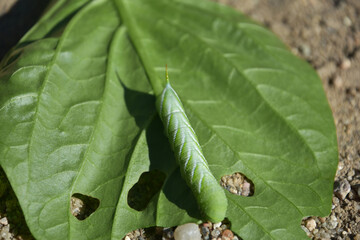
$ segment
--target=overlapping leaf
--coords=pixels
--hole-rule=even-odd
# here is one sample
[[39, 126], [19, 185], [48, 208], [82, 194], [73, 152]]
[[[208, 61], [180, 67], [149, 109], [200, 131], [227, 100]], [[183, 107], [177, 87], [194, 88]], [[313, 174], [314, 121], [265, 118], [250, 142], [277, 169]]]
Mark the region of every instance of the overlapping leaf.
[[[155, 110], [154, 94], [160, 91], [166, 63], [168, 63], [173, 86], [179, 94], [192, 125], [196, 132], [212, 171], [217, 179], [226, 174], [242, 172], [255, 183], [255, 196], [244, 198], [227, 193], [229, 204], [227, 215], [235, 232], [245, 239], [307, 239], [300, 227], [301, 218], [310, 215], [327, 215], [330, 211], [332, 187], [337, 161], [337, 146], [333, 119], [318, 77], [309, 65], [293, 56], [273, 34], [231, 9], [210, 2], [183, 0], [112, 0], [79, 1], [61, 0], [56, 3], [1, 64], [0, 81], [0, 161], [17, 195], [31, 231], [37, 239], [120, 239], [129, 231], [142, 227], [155, 226], [172, 226], [200, 219], [196, 203], [181, 176]], [[128, 205], [128, 192], [143, 173], [157, 169], [167, 175], [160, 191], [150, 201], [144, 210], [138, 211]], [[100, 207], [87, 219], [80, 221], [70, 213], [70, 199], [74, 192], [100, 199]]]

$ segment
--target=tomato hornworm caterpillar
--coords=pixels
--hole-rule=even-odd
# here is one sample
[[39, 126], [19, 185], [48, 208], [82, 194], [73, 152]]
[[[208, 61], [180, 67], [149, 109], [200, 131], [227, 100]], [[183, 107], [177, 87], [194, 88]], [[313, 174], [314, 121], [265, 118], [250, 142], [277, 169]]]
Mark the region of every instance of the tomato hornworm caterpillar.
[[180, 167], [181, 173], [187, 184], [191, 189], [197, 201], [201, 212], [206, 219], [215, 222], [219, 222], [223, 220], [225, 216], [227, 208], [227, 200], [224, 192], [222, 188], [211, 172], [203, 153], [194, 130], [191, 126], [178, 95], [169, 83], [167, 67], [166, 65], [166, 77], [167, 83], [161, 94], [157, 98], [157, 109], [164, 126], [168, 138], [172, 149], [175, 153], [175, 157]]

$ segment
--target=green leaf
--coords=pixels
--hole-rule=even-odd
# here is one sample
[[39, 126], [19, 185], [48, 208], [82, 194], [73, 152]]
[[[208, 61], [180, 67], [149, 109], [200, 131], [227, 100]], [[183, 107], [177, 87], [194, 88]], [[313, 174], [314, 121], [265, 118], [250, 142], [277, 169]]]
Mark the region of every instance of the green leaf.
[[[154, 94], [158, 95], [164, 87], [165, 64], [169, 64], [173, 87], [182, 101], [189, 120], [196, 133], [212, 173], [219, 182], [222, 175], [242, 172], [255, 184], [255, 194], [251, 197], [236, 196], [226, 191], [228, 202], [227, 218], [231, 221], [233, 230], [244, 239], [308, 239], [300, 226], [301, 218], [311, 215], [325, 216], [330, 213], [333, 181], [337, 164], [337, 146], [335, 129], [332, 116], [318, 76], [308, 64], [292, 55], [284, 45], [271, 33], [234, 10], [207, 1], [177, 0], [83, 0], [77, 1], [59, 0], [41, 19], [1, 63], [0, 82], [0, 164], [5, 171], [18, 198], [32, 234], [38, 239], [120, 239], [128, 232], [137, 228], [153, 226], [173, 226], [189, 222], [198, 222], [201, 218], [196, 201], [182, 177], [156, 111]], [[165, 175], [155, 186], [161, 186], [158, 192], [149, 191], [149, 201], [141, 211], [131, 204], [139, 197], [129, 194], [139, 179], [159, 172]], [[80, 221], [70, 213], [70, 200], [74, 193], [100, 200], [99, 206], [89, 217]]]

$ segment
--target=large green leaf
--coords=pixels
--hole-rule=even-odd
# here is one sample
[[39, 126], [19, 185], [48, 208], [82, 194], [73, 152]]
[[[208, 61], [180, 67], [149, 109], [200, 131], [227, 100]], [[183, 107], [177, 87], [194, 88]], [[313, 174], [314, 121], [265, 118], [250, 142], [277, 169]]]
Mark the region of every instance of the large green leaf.
[[[207, 1], [177, 0], [59, 0], [53, 6], [2, 62], [0, 76], [0, 161], [17, 195], [30, 230], [37, 239], [120, 239], [128, 232], [136, 228], [152, 226], [172, 226], [201, 219], [196, 202], [181, 175], [155, 109], [155, 95], [162, 91], [165, 63], [170, 66], [169, 71], [173, 87], [177, 91], [215, 177], [219, 180], [224, 175], [240, 171], [252, 180], [255, 186], [255, 194], [251, 197], [240, 197], [226, 192], [228, 203], [227, 217], [232, 223], [232, 230], [245, 239], [307, 239], [300, 226], [301, 218], [311, 215], [326, 216], [330, 211], [333, 180], [337, 163], [337, 145], [333, 119], [320, 82], [315, 72], [308, 64], [292, 55], [282, 43], [271, 33], [234, 10]], [[162, 171], [167, 176], [159, 192], [151, 198], [144, 210], [136, 210], [128, 205], [128, 193], [143, 173], [153, 170]], [[101, 200], [99, 209], [81, 222], [70, 213], [70, 198], [75, 192]]]

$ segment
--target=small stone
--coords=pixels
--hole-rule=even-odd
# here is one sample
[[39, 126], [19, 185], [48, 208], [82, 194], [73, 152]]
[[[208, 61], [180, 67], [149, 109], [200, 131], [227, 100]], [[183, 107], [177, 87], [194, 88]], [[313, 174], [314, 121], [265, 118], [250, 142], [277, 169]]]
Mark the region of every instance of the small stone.
[[349, 176], [347, 177], [351, 177], [355, 176], [356, 173], [354, 169], [353, 169], [349, 171], [347, 175]]
[[337, 197], [333, 197], [332, 201], [334, 205], [337, 205], [335, 206], [339, 205], [340, 202], [338, 198]]
[[231, 230], [227, 229], [222, 233], [222, 240], [233, 239], [234, 235]]
[[245, 196], [249, 196], [250, 194], [250, 187], [251, 187], [250, 183], [246, 182], [245, 181], [242, 187], [242, 194], [240, 195]]
[[8, 225], [8, 221], [6, 217], [4, 217], [0, 219], [0, 224], [4, 225], [4, 226]]
[[197, 224], [192, 223], [188, 223], [177, 227], [174, 232], [174, 239], [177, 240], [190, 240], [188, 239], [197, 240], [201, 240], [201, 236], [199, 228]]
[[320, 236], [321, 240], [330, 240], [331, 238], [330, 234], [326, 232], [322, 232], [321, 234], [320, 232]]
[[221, 222], [217, 222], [219, 223], [214, 223], [213, 226], [214, 229], [219, 228], [221, 226]]
[[221, 233], [221, 231], [217, 229], [215, 229], [211, 232], [211, 236], [214, 238], [217, 238]]
[[360, 211], [360, 203], [356, 203], [355, 201], [354, 208], [355, 212], [356, 212]]
[[13, 236], [12, 235], [10, 232], [10, 227], [11, 226], [8, 225], [4, 226], [1, 230], [0, 235], [0, 239], [4, 240], [8, 240], [12, 239]]
[[234, 236], [232, 240], [238, 240], [240, 239], [236, 236]]
[[212, 227], [212, 223], [210, 222], [206, 222], [208, 223], [203, 223], [203, 226], [209, 229], [213, 228]]
[[336, 228], [338, 224], [337, 219], [333, 214], [330, 218], [329, 223], [328, 221], [326, 225], [328, 229], [334, 229]]
[[235, 190], [237, 189], [232, 187], [228, 190], [233, 194], [238, 194], [237, 190]]
[[221, 227], [223, 230], [228, 229], [228, 226], [226, 224], [222, 224]]
[[346, 179], [344, 179], [339, 182], [341, 183], [337, 183], [335, 188], [334, 190], [338, 197], [342, 199], [343, 200], [344, 200], [349, 192], [350, 192], [351, 188], [350, 184], [349, 183]]
[[134, 233], [134, 237], [136, 237], [140, 236], [140, 231], [138, 229], [133, 232]]
[[316, 223], [314, 219], [311, 219], [307, 220], [306, 224], [306, 228], [311, 232], [316, 228]]
[[71, 202], [70, 207], [72, 215], [76, 217], [80, 215], [83, 210], [84, 206], [84, 202], [80, 199], [75, 197], [71, 197]]
[[356, 198], [356, 194], [354, 190], [351, 190], [348, 195], [348, 198], [351, 200], [355, 200]]
[[299, 48], [300, 52], [305, 56], [303, 57], [310, 57], [311, 53], [311, 47], [310, 49], [309, 45], [305, 44], [302, 44]]
[[341, 160], [338, 165], [338, 169], [336, 170], [340, 171], [344, 168], [344, 164]]
[[311, 233], [305, 226], [301, 225], [301, 228], [304, 230], [308, 237], [309, 236], [310, 238], [311, 234]]
[[228, 178], [227, 182], [227, 186], [228, 185], [232, 187], [234, 187], [234, 182], [233, 178]]
[[124, 240], [130, 240], [132, 239], [128, 236], [126, 236]]
[[201, 232], [202, 236], [205, 236], [203, 237], [208, 236], [209, 236], [210, 232], [210, 231], [207, 227], [203, 226], [201, 228]]
[[340, 68], [344, 70], [349, 69], [351, 66], [351, 61], [350, 60], [346, 58], [346, 59], [343, 60], [340, 65]]
[[346, 16], [343, 18], [343, 22], [345, 26], [350, 27], [352, 24], [352, 22], [350, 18]]

